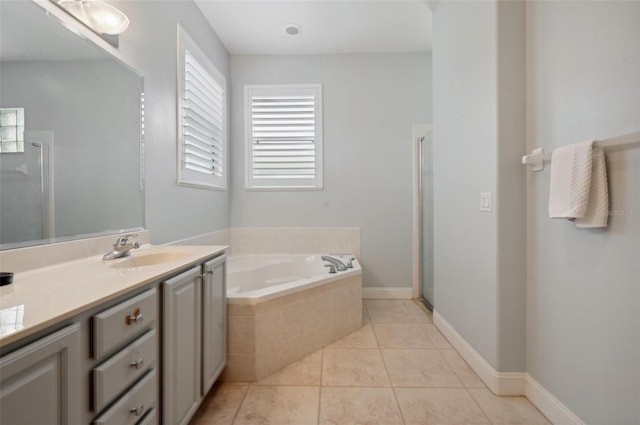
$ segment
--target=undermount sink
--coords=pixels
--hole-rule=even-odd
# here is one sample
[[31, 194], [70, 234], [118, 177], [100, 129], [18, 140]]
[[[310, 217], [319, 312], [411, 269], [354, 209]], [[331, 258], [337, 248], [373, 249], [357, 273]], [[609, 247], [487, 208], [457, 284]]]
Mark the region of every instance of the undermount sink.
[[132, 268], [157, 265], [167, 263], [183, 260], [189, 256], [189, 254], [184, 252], [158, 252], [160, 253], [138, 254], [134, 253], [133, 255], [123, 260], [111, 263], [109, 266], [115, 268]]

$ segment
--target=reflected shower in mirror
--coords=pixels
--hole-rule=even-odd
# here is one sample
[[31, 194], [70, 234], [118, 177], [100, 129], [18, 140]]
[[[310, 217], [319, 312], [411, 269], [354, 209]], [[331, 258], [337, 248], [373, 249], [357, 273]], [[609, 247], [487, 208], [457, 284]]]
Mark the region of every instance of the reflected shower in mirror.
[[1, 1], [0, 6], [0, 102], [1, 128], [0, 151], [0, 248], [5, 249], [106, 234], [144, 227], [144, 195], [141, 182], [141, 126], [142, 79], [140, 75], [98, 46], [71, 31], [31, 1]]

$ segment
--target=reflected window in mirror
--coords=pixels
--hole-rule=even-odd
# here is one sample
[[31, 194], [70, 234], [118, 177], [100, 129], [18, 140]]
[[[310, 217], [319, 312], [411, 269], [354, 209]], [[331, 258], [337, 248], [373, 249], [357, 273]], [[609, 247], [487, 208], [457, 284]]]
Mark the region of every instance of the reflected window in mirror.
[[24, 152], [24, 108], [0, 108], [0, 153], [20, 153]]

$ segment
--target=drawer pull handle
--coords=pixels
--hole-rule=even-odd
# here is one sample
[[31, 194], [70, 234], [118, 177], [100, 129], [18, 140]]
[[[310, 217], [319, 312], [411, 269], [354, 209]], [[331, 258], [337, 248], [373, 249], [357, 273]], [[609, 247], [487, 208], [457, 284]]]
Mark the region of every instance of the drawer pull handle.
[[131, 408], [130, 411], [131, 414], [136, 416], [140, 416], [143, 414], [144, 410], [144, 406], [145, 405], [141, 404], [136, 407]]
[[144, 361], [141, 357], [140, 359], [133, 361], [129, 364], [129, 367], [133, 369], [140, 370], [144, 365]]
[[142, 323], [142, 322], [144, 318], [139, 308], [134, 310], [134, 312], [130, 314], [126, 317], [126, 321], [127, 325], [137, 324]]

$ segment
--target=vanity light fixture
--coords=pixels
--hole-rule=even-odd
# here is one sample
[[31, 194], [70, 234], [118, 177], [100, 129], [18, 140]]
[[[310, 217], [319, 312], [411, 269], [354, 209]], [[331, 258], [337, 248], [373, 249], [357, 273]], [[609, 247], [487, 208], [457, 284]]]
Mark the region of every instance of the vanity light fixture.
[[127, 16], [118, 9], [99, 0], [61, 0], [57, 3], [68, 12], [95, 31], [100, 34], [114, 35], [118, 35], [124, 32], [127, 28], [129, 24], [129, 20]]

